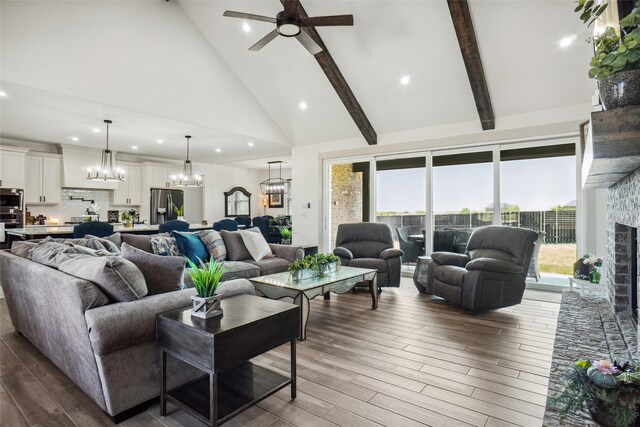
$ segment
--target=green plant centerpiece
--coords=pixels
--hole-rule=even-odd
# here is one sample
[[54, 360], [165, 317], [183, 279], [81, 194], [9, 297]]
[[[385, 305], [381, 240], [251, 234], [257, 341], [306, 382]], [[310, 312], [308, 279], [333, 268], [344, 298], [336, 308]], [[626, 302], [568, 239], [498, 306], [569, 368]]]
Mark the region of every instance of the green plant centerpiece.
[[292, 232], [291, 228], [287, 227], [279, 227], [278, 230], [282, 240], [282, 244], [285, 244], [290, 245], [292, 241]]
[[198, 317], [206, 319], [217, 316], [222, 315], [222, 310], [219, 306], [222, 299], [222, 295], [216, 294], [221, 279], [224, 273], [228, 271], [224, 266], [222, 261], [212, 260], [206, 264], [198, 257], [199, 266], [190, 259], [185, 257], [189, 267], [188, 271], [191, 278], [197, 294], [191, 297], [193, 301], [193, 307], [191, 313], [192, 316]]
[[566, 373], [566, 384], [559, 394], [553, 398], [552, 402], [560, 407], [562, 416], [572, 411], [588, 410], [594, 420], [600, 425], [607, 427], [626, 427], [640, 425], [639, 409], [640, 405], [640, 366], [629, 363], [620, 364], [606, 360], [593, 361], [585, 360], [578, 360]]
[[340, 259], [333, 254], [317, 254], [315, 255], [308, 255], [304, 258], [295, 260], [288, 266], [288, 272], [291, 273], [293, 281], [298, 281], [320, 276], [324, 276], [337, 271], [340, 267]]
[[178, 221], [179, 220], [184, 220], [184, 204], [183, 204], [179, 207], [174, 204], [172, 204], [173, 211], [176, 213]]
[[[619, 31], [613, 27], [607, 26], [603, 31], [587, 40], [594, 45], [594, 55], [590, 62], [589, 77], [593, 78], [598, 80], [601, 100], [606, 110], [632, 105], [640, 105], [640, 0], [639, 0], [632, 11], [619, 21]], [[594, 0], [579, 0], [575, 11], [580, 13], [580, 18], [588, 27], [598, 20], [607, 8], [607, 4], [597, 5]]]
[[134, 221], [137, 213], [134, 209], [129, 209], [131, 210], [126, 210], [121, 213], [120, 216], [122, 222], [125, 227], [132, 227]]

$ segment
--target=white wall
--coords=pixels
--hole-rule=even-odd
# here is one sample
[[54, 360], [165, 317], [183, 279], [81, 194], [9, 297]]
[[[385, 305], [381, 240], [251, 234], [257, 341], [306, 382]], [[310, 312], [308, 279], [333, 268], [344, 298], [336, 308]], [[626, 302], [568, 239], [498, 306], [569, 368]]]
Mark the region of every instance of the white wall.
[[244, 187], [247, 191], [251, 193], [251, 217], [262, 215], [262, 211], [259, 182], [261, 181], [260, 171], [235, 167], [216, 165], [210, 165], [205, 175], [204, 206], [205, 217], [210, 224], [223, 218], [225, 213], [224, 202], [224, 193], [234, 187]]

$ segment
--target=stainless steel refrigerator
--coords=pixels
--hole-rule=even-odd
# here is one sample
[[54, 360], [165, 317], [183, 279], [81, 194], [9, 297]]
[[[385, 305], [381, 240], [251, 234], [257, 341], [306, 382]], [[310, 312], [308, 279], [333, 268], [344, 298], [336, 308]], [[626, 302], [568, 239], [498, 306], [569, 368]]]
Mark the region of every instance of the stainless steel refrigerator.
[[182, 190], [164, 189], [156, 189], [152, 188], [150, 200], [151, 201], [150, 210], [150, 224], [160, 224], [168, 221], [177, 219], [177, 215], [173, 208], [175, 206], [179, 208], [184, 205], [184, 194]]

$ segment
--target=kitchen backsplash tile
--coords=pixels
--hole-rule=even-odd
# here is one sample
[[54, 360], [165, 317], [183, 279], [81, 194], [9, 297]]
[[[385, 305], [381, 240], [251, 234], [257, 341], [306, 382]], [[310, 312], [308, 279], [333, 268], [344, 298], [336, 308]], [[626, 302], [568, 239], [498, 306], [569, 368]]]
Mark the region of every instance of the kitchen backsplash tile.
[[57, 217], [59, 224], [70, 221], [72, 217], [78, 217], [86, 214], [86, 210], [90, 207], [91, 201], [71, 200], [70, 197], [79, 198], [83, 198], [89, 200], [94, 200], [98, 207], [97, 213], [100, 215], [100, 221], [108, 221], [108, 210], [124, 210], [124, 207], [112, 207], [110, 203], [111, 199], [111, 190], [95, 190], [66, 188], [62, 190], [62, 200], [60, 204], [54, 205], [27, 205], [27, 209], [31, 216], [44, 215], [48, 220], [53, 217]]

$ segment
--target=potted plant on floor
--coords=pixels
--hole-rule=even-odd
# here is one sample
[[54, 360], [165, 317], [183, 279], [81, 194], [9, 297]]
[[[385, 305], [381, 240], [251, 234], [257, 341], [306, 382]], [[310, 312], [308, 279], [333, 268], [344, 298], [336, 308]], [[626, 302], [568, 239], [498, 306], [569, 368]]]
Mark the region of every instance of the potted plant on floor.
[[133, 226], [133, 223], [136, 215], [136, 211], [134, 209], [130, 209], [130, 210], [123, 211], [120, 216], [124, 227], [128, 228]]
[[184, 204], [179, 207], [178, 208], [175, 204], [171, 204], [173, 205], [173, 209], [177, 216], [177, 220], [182, 221], [184, 221]]
[[595, 361], [579, 360], [566, 372], [566, 383], [564, 388], [557, 396], [552, 399], [553, 403], [559, 405], [563, 416], [572, 411], [588, 410], [594, 420], [600, 425], [606, 427], [619, 427], [640, 426], [639, 410], [640, 406], [640, 366], [627, 363], [622, 365], [605, 360]]
[[[589, 77], [597, 79], [599, 84], [600, 96], [604, 109], [608, 110], [631, 105], [640, 105], [640, 0], [632, 11], [619, 21], [620, 31], [608, 26], [603, 32], [588, 39], [594, 46], [594, 55], [590, 62]], [[592, 0], [578, 0], [578, 5], [574, 11], [580, 13], [580, 19], [590, 27], [602, 14], [606, 10], [607, 4], [599, 5]]]
[[227, 270], [223, 266], [223, 262], [212, 260], [206, 265], [201, 259], [197, 258], [199, 262], [199, 266], [189, 259], [185, 257], [190, 268], [188, 271], [191, 277], [193, 284], [196, 289], [197, 295], [192, 296], [193, 304], [191, 315], [197, 317], [207, 319], [223, 314], [220, 304], [223, 295], [216, 294], [221, 278]]
[[278, 229], [282, 240], [282, 244], [289, 245], [292, 243], [292, 230], [288, 227], [281, 227]]

